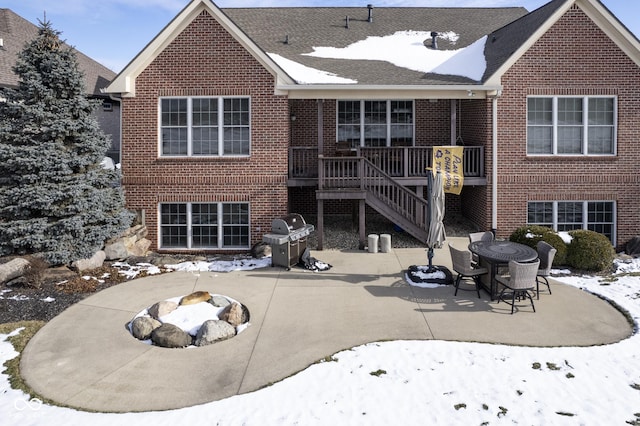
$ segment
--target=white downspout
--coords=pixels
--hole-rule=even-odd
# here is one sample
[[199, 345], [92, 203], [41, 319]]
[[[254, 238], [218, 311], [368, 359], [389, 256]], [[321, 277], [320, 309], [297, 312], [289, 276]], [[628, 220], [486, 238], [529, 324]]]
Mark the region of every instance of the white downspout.
[[498, 193], [497, 189], [498, 167], [498, 137], [497, 108], [498, 96], [492, 98], [492, 223], [492, 229], [495, 235], [497, 228], [497, 208], [498, 204], [497, 199]]

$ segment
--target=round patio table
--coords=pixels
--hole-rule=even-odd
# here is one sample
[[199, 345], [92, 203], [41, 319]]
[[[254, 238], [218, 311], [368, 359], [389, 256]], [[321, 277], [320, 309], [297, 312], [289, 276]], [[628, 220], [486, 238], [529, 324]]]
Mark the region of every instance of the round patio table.
[[535, 261], [538, 257], [537, 251], [530, 247], [525, 245], [509, 241], [478, 241], [469, 244], [469, 250], [478, 255], [481, 266], [486, 265], [490, 271], [489, 283], [482, 281], [483, 286], [489, 293], [493, 301], [497, 295], [497, 283], [495, 279], [498, 266], [507, 264], [511, 260], [519, 262], [528, 262]]

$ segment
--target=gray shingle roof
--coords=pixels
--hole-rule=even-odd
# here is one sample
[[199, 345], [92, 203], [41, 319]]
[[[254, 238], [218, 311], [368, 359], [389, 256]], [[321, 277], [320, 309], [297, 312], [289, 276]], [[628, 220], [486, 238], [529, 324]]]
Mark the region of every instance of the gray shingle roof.
[[528, 14], [491, 33], [488, 38], [485, 48], [485, 57], [487, 61], [487, 68], [483, 79], [487, 79], [492, 75], [549, 19], [567, 0], [553, 0]]
[[[25, 44], [37, 36], [38, 32], [38, 27], [30, 22], [19, 16], [9, 9], [4, 9], [0, 8], [0, 37], [3, 41], [3, 47], [0, 47], [0, 87], [14, 87], [18, 85], [18, 77], [12, 70], [16, 62], [18, 53], [23, 49]], [[86, 88], [87, 94], [97, 95], [101, 95], [100, 89], [106, 87], [111, 80], [115, 77], [116, 73], [80, 52], [76, 50], [76, 54], [81, 70], [85, 73]]]
[[[312, 51], [315, 46], [343, 47], [372, 36], [387, 36], [399, 31], [455, 32], [460, 36], [455, 44], [443, 40], [439, 42], [438, 49], [460, 49], [526, 15], [528, 10], [521, 8], [384, 8], [373, 8], [373, 22], [368, 22], [368, 11], [366, 7], [352, 8], [325, 8], [309, 7], [305, 8], [226, 8], [222, 11], [265, 52], [277, 54], [304, 65], [356, 80], [363, 85], [438, 85], [476, 83], [465, 77], [449, 76], [413, 71], [380, 61], [334, 59], [326, 59], [301, 55]], [[349, 17], [349, 29], [345, 24], [345, 17]], [[424, 45], [432, 45], [430, 37]], [[288, 35], [289, 44], [284, 42]]]

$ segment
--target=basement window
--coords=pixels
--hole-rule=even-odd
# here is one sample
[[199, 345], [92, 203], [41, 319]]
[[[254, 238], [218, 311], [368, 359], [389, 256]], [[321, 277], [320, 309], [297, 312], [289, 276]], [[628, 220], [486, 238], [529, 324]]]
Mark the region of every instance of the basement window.
[[159, 245], [163, 249], [249, 249], [249, 203], [161, 203], [159, 207], [160, 228]]
[[605, 235], [615, 246], [615, 219], [616, 213], [614, 201], [546, 201], [540, 202], [528, 202], [528, 218], [527, 223], [530, 225], [538, 225], [550, 227], [557, 231], [567, 231], [579, 229], [584, 229], [594, 231]]

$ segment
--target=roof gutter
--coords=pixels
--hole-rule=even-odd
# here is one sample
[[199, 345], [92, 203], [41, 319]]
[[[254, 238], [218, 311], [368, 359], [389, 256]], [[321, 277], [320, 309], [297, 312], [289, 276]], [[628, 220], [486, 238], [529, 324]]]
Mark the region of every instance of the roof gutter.
[[291, 99], [352, 99], [355, 95], [360, 99], [374, 98], [415, 99], [482, 99], [500, 96], [502, 91], [502, 85], [443, 85], [439, 86], [423, 85], [361, 85], [339, 84], [278, 84], [275, 89], [277, 94], [286, 95]]

